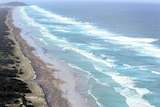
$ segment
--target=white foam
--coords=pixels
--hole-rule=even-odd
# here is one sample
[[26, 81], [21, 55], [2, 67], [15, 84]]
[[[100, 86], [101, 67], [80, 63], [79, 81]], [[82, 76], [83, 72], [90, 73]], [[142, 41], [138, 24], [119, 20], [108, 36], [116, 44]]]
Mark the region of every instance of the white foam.
[[44, 45], [48, 46], [48, 44], [44, 41], [45, 40], [41, 38], [37, 38], [42, 42], [43, 42]]
[[21, 12], [23, 13], [24, 17], [28, 22], [29, 20], [29, 23], [33, 23], [31, 25], [37, 28], [39, 28], [42, 35], [51, 39], [54, 40], [60, 41], [65, 43], [67, 42], [61, 39], [59, 39], [54, 35], [49, 32], [49, 30], [42, 25], [38, 23], [37, 23], [27, 15], [24, 11], [24, 7], [21, 7]]
[[106, 58], [106, 55], [102, 54], [99, 55], [103, 58]]
[[150, 104], [149, 102], [144, 99], [143, 99], [138, 96], [136, 96], [138, 95], [134, 93], [134, 90], [131, 90], [126, 88], [122, 90], [121, 93], [122, 95], [126, 97], [126, 101], [129, 106], [130, 107], [155, 107], [155, 106]]
[[[160, 58], [159, 53], [160, 53], [160, 49], [152, 44], [153, 42], [157, 41], [157, 39], [149, 38], [136, 38], [123, 36], [119, 36], [116, 34], [114, 34], [103, 29], [101, 29], [91, 24], [92, 23], [76, 21], [73, 19], [62, 16], [46, 11], [45, 10], [40, 8], [37, 6], [30, 6], [34, 9], [39, 12], [43, 14], [47, 17], [56, 19], [59, 22], [57, 23], [62, 23], [71, 24], [75, 26], [76, 28], [76, 26], [82, 30], [78, 31], [84, 34], [87, 34], [89, 36], [94, 36], [98, 38], [105, 39], [106, 42], [110, 42], [122, 44], [142, 54], [146, 54], [148, 56], [156, 57]], [[61, 29], [58, 31], [67, 32], [69, 31], [63, 30], [65, 29]]]
[[145, 71], [147, 70], [146, 66], [137, 66], [140, 70]]
[[131, 68], [136, 68], [140, 70], [145, 71], [147, 70], [146, 66], [141, 65], [143, 66], [133, 66], [128, 64], [124, 64], [122, 65], [126, 68], [133, 69]]
[[105, 49], [107, 48], [96, 46], [90, 46], [91, 49], [96, 50], [100, 50]]
[[129, 48], [138, 52], [142, 54], [146, 54], [144, 55], [155, 57], [160, 58], [159, 54], [160, 52], [160, 48], [159, 48], [152, 44], [154, 42], [158, 41], [157, 39], [149, 38], [136, 38], [123, 36], [119, 36], [115, 34], [109, 32], [95, 27], [96, 26], [88, 25], [85, 24], [83, 25], [84, 29], [83, 33], [85, 34], [88, 34], [90, 36], [95, 36], [99, 38], [104, 39], [108, 44], [108, 42], [113, 43], [124, 45], [127, 47], [125, 48]]
[[70, 18], [69, 18], [55, 14], [55, 13], [50, 12], [38, 7], [39, 6], [32, 6], [30, 7], [37, 11], [43, 14], [47, 17], [56, 19], [59, 23], [73, 24], [79, 24], [79, 23]]
[[77, 67], [77, 66], [72, 64], [68, 64], [70, 67], [71, 65], [71, 67], [84, 72], [88, 74], [89, 76], [93, 75], [91, 73], [87, 71], [82, 69], [83, 68]]
[[160, 75], [160, 72], [156, 71], [150, 71], [154, 74]]
[[148, 56], [156, 57], [160, 58], [159, 54], [160, 52], [160, 48], [157, 47], [152, 44], [154, 42], [158, 41], [157, 39], [149, 38], [136, 38], [123, 36], [119, 36], [115, 34], [114, 34], [102, 29], [100, 29], [92, 25], [84, 23], [83, 25], [82, 23], [80, 27], [84, 28], [83, 29], [82, 33], [87, 34], [89, 35], [87, 36], [94, 36], [98, 38], [104, 39], [106, 41], [104, 42], [116, 43], [121, 44], [126, 46], [126, 48], [129, 47], [129, 48], [138, 52], [144, 54]]
[[[138, 46], [141, 44], [142, 43], [152, 43], [156, 41], [157, 41], [157, 39], [147, 38], [135, 38], [131, 37], [119, 36], [115, 36], [117, 37], [113, 37], [107, 38], [113, 40], [118, 41], [124, 44], [128, 44]], [[138, 44], [139, 44], [139, 45], [138, 45]]]
[[83, 29], [82, 33], [87, 34], [89, 36], [94, 36], [100, 39], [106, 39], [107, 36], [110, 36], [108, 37], [115, 35], [105, 30], [101, 29], [100, 29], [97, 27], [89, 23], [84, 23], [82, 24], [76, 26], [78, 26], [82, 29]]
[[95, 56], [91, 53], [84, 50], [81, 50], [77, 48], [73, 48], [74, 51], [81, 54], [82, 55], [92, 60], [93, 61], [101, 63], [106, 65], [106, 66], [111, 68], [115, 66], [114, 61], [110, 59], [108, 59], [104, 60], [99, 58]]
[[128, 68], [132, 68], [132, 66], [128, 64], [124, 64], [122, 65]]
[[30, 18], [26, 12], [24, 10], [25, 7], [22, 7], [21, 6], [20, 11], [25, 19], [26, 21], [27, 19], [28, 25], [33, 26], [40, 29], [41, 34], [42, 33], [46, 32], [49, 33], [48, 29], [44, 27], [44, 26], [40, 24], [35, 22], [32, 18]]
[[99, 44], [93, 43], [89, 43], [88, 45], [84, 44], [78, 44], [84, 47], [86, 47], [90, 49], [91, 50], [100, 50], [107, 49]]
[[98, 98], [96, 98], [92, 93], [90, 88], [88, 91], [88, 94], [92, 96], [93, 99], [94, 97], [94, 101], [95, 100], [97, 105], [100, 107], [104, 107], [100, 102], [99, 104]]
[[117, 71], [116, 73], [110, 72], [105, 72], [103, 69], [96, 66], [94, 68], [98, 71], [109, 76], [116, 82], [122, 86], [122, 88], [114, 87], [115, 90], [126, 98], [126, 101], [129, 106], [130, 107], [154, 107], [154, 106], [150, 104], [147, 100], [143, 99], [143, 96], [147, 94], [151, 94], [152, 92], [151, 93], [148, 89], [144, 88], [139, 88], [135, 86], [135, 84], [134, 79], [132, 79], [129, 77], [120, 75]]
[[157, 47], [152, 44], [154, 42], [158, 41], [157, 39], [149, 38], [138, 38], [128, 37], [122, 36], [118, 36], [116, 37], [109, 37], [108, 39], [113, 41], [113, 42], [122, 44], [131, 49], [143, 54], [144, 55], [155, 57], [160, 58], [159, 54], [160, 52], [160, 48]]
[[87, 80], [91, 79], [91, 78], [97, 82], [99, 84], [103, 86], [108, 86], [109, 88], [109, 85], [103, 81], [103, 82], [90, 73], [90, 72], [78, 67], [77, 66], [72, 64], [68, 64], [70, 67], [71, 65], [71, 67], [84, 72], [88, 74], [87, 76]]
[[94, 69], [101, 72], [102, 71], [102, 67], [100, 67], [96, 65], [94, 65]]
[[[55, 26], [54, 29], [54, 31], [65, 32], [66, 33], [70, 32], [67, 28], [67, 27]], [[53, 25], [52, 24], [52, 26], [53, 26]]]
[[135, 86], [135, 84], [134, 79], [132, 79], [129, 77], [121, 75], [117, 72], [118, 73], [113, 73], [114, 72], [110, 73], [106, 73], [106, 75], [110, 75], [114, 81], [115, 81], [123, 87], [121, 88], [117, 88], [117, 87], [114, 89], [126, 98], [126, 101], [129, 106], [130, 107], [156, 107], [152, 105], [146, 100], [144, 99], [143, 98], [144, 95], [152, 93], [152, 91], [151, 93], [148, 89], [144, 88], [139, 88]]
[[[149, 38], [136, 38], [123, 36], [119, 36], [116, 34], [114, 34], [103, 29], [99, 29], [99, 28], [87, 22], [84, 22], [76, 21], [73, 19], [62, 16], [46, 11], [45, 10], [40, 8], [37, 6], [30, 6], [34, 9], [39, 12], [43, 14], [47, 17], [56, 19], [59, 22], [57, 23], [62, 23], [71, 24], [75, 26], [76, 27], [80, 28], [80, 32], [89, 36], [94, 36], [98, 38], [105, 39], [106, 42], [109, 42], [121, 44], [142, 54], [144, 54], [148, 56], [156, 57], [160, 58], [159, 53], [160, 53], [160, 49], [152, 44], [153, 42], [157, 41], [157, 39]], [[59, 31], [64, 32], [68, 32], [68, 31], [63, 29], [59, 29]]]

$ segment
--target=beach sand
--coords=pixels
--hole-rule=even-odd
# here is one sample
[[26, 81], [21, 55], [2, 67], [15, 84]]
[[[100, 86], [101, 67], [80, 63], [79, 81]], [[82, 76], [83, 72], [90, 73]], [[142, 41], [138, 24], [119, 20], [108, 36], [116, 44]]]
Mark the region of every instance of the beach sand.
[[[9, 26], [11, 30], [11, 34], [13, 35], [12, 39], [16, 42], [17, 46], [16, 48], [17, 54], [21, 54], [21, 59], [23, 63], [22, 66], [30, 72], [24, 73], [22, 76], [22, 77], [29, 85], [29, 87], [32, 91], [33, 92], [26, 97], [31, 100], [36, 107], [68, 107], [68, 101], [61, 97], [61, 90], [59, 90], [59, 88], [63, 81], [53, 78], [54, 77], [50, 74], [55, 71], [53, 70], [48, 68], [46, 64], [33, 54], [32, 52], [34, 49], [27, 44], [19, 35], [21, 30], [20, 29], [15, 27], [12, 23], [12, 13], [10, 12], [8, 16], [8, 26]], [[23, 60], [27, 60], [27, 62], [26, 62]], [[20, 50], [19, 53], [17, 50]], [[44, 98], [45, 96], [46, 100]], [[28, 70], [29, 69], [31, 70]]]
[[12, 13], [11, 15], [12, 10], [11, 8], [7, 16], [6, 17], [6, 22], [5, 22], [9, 29], [9, 35], [8, 37], [13, 41], [14, 41], [15, 44], [14, 49], [15, 50], [14, 53], [16, 57], [17, 55], [20, 59], [21, 63], [19, 64], [19, 68], [17, 69], [22, 69], [23, 73], [23, 74], [20, 75], [20, 79], [27, 83], [29, 88], [30, 89], [32, 93], [26, 94], [26, 98], [32, 102], [35, 107], [45, 107], [47, 106], [44, 98], [44, 94], [43, 91], [36, 82], [34, 82], [35, 77], [36, 79], [36, 75], [30, 62], [31, 62], [24, 54], [22, 51], [20, 46], [15, 37], [19, 34], [19, 29], [15, 28], [12, 24]]
[[[31, 85], [29, 85], [32, 90], [34, 90], [34, 95], [29, 95], [28, 98], [33, 101], [36, 101], [37, 97], [44, 101], [44, 97], [47, 104], [43, 106], [54, 107], [97, 107], [96, 104], [92, 103], [92, 104], [87, 100], [93, 100], [87, 93], [87, 92], [89, 88], [86, 83], [87, 77], [81, 75], [84, 75], [80, 73], [79, 74], [77, 69], [71, 67], [67, 64], [58, 60], [59, 59], [52, 58], [45, 52], [40, 54], [36, 52], [34, 48], [27, 44], [27, 40], [26, 42], [21, 36], [20, 33], [20, 29], [15, 27], [12, 23], [13, 18], [12, 20], [11, 11], [10, 13], [9, 20], [9, 24], [13, 30], [13, 35], [14, 33], [15, 40], [19, 45], [21, 50], [25, 57], [29, 58], [29, 63], [33, 68], [33, 70], [30, 70], [35, 72], [36, 76], [32, 77], [34, 78]], [[39, 90], [37, 93], [37, 89]], [[32, 85], [35, 84], [36, 86]], [[40, 95], [37, 94], [41, 93], [40, 94]], [[26, 77], [28, 76], [23, 76]], [[39, 85], [40, 87], [37, 86]]]

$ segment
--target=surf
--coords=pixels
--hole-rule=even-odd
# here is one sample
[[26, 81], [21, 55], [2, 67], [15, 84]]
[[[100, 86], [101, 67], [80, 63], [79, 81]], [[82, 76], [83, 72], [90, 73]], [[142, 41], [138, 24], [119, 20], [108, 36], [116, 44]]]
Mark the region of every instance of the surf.
[[[84, 22], [53, 13], [45, 10], [37, 6], [31, 6], [27, 7], [20, 7], [16, 10], [21, 13], [21, 16], [26, 25], [21, 24], [28, 29], [27, 31], [24, 29], [23, 31], [25, 36], [26, 32], [31, 38], [34, 38], [32, 36], [44, 44], [43, 48], [50, 50], [54, 50], [59, 52], [63, 55], [65, 55], [60, 59], [66, 62], [70, 66], [79, 70], [87, 73], [88, 78], [96, 81], [96, 83], [105, 87], [113, 87], [115, 93], [119, 93], [123, 98], [124, 96], [129, 107], [156, 107], [151, 104], [147, 100], [142, 97], [146, 95], [152, 94], [152, 91], [146, 88], [136, 86], [136, 79], [138, 79], [128, 75], [126, 75], [120, 71], [116, 70], [119, 67], [118, 60], [115, 55], [111, 56], [113, 54], [107, 54], [110, 52], [117, 52], [124, 49], [132, 50], [135, 52], [136, 56], [160, 58], [158, 54], [160, 53], [160, 48], [154, 44], [158, 39], [142, 37], [138, 38], [126, 36], [122, 36], [121, 34], [115, 34], [99, 27], [93, 24], [88, 22]], [[83, 67], [81, 63], [75, 64], [71, 61], [67, 60], [63, 57], [69, 57], [66, 55], [72, 55], [84, 63]], [[94, 95], [91, 88], [88, 92], [95, 100], [99, 106], [103, 105], [96, 95]], [[132, 65], [125, 63], [124, 65], [122, 62], [124, 69], [120, 69], [122, 70], [127, 69], [128, 71], [137, 67], [137, 66]], [[28, 30], [38, 29], [35, 34]], [[109, 46], [113, 46], [117, 50], [113, 50]], [[143, 68], [139, 69], [145, 71], [147, 70]], [[159, 74], [153, 70], [152, 73]], [[78, 37], [78, 41], [74, 40]], [[72, 54], [67, 54], [67, 52], [71, 53]], [[134, 102], [138, 103], [137, 106]], [[55, 55], [57, 54], [51, 53], [51, 54]], [[60, 55], [56, 56], [61, 57]], [[70, 59], [71, 60], [75, 59]], [[106, 77], [104, 78], [101, 77]]]

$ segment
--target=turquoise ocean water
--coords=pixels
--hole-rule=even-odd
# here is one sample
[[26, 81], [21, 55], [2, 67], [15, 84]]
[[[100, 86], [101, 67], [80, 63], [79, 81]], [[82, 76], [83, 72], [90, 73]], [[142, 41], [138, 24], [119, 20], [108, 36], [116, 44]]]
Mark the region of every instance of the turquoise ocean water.
[[14, 24], [22, 29], [21, 35], [26, 40], [33, 45], [38, 52], [46, 52], [51, 56], [63, 61], [72, 67], [76, 68], [85, 73], [88, 78], [88, 84], [90, 88], [87, 93], [92, 97], [99, 107], [160, 107], [160, 8], [159, 4], [115, 3], [82, 3], [84, 2], [76, 3], [66, 3], [58, 2], [56, 3], [44, 3], [23, 7], [16, 8], [13, 13]]

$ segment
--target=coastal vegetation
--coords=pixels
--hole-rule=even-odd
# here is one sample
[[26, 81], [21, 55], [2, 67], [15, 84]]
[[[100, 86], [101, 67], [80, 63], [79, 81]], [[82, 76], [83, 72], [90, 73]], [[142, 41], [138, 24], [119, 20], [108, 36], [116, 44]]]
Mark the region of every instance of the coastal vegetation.
[[31, 93], [31, 91], [28, 87], [28, 84], [24, 82], [22, 78], [20, 78], [23, 73], [26, 72], [20, 66], [21, 62], [22, 63], [19, 57], [15, 53], [15, 42], [11, 39], [10, 38], [10, 34], [9, 29], [5, 22], [6, 21], [6, 17], [9, 11], [9, 9], [5, 8], [0, 8], [0, 16], [1, 14], [0, 21], [0, 107], [33, 107], [33, 106], [32, 102], [27, 99], [26, 96], [27, 93]]

